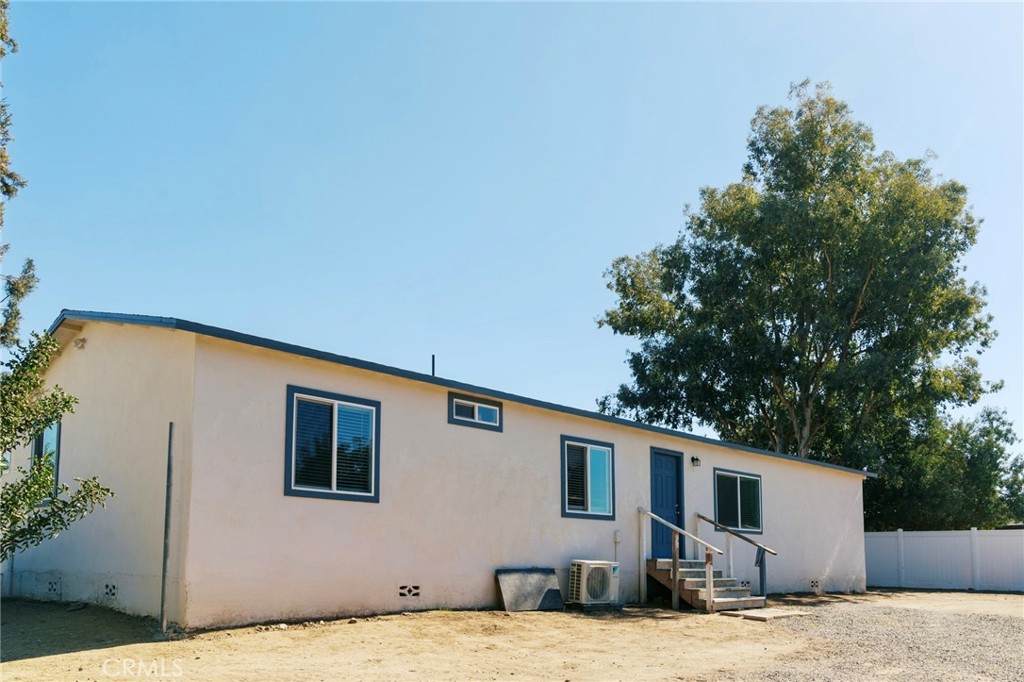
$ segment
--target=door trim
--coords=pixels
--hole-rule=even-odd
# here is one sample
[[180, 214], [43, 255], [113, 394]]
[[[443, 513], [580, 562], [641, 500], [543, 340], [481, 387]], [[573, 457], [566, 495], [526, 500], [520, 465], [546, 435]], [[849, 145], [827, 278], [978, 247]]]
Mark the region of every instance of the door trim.
[[[654, 462], [656, 454], [676, 458], [678, 463], [677, 495], [680, 512], [679, 527], [685, 529], [686, 512], [685, 508], [684, 471], [685, 453], [655, 446], [650, 446], [650, 505], [653, 512], [654, 496]], [[680, 536], [680, 559], [686, 559], [686, 543], [683, 536]], [[656, 522], [651, 518], [652, 529]], [[653, 535], [652, 537], [652, 556], [653, 554]]]

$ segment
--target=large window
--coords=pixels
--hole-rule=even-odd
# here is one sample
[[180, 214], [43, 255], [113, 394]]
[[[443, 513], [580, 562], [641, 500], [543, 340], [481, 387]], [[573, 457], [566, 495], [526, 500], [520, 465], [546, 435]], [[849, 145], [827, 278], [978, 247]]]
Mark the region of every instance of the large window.
[[60, 453], [60, 422], [46, 427], [34, 440], [32, 450], [32, 467], [47, 462], [53, 466], [54, 490], [56, 492], [58, 481]]
[[613, 444], [566, 436], [561, 437], [562, 516], [577, 518], [614, 519], [614, 448]]
[[448, 423], [456, 424], [497, 431], [503, 431], [502, 403], [481, 398], [450, 392], [448, 398]]
[[285, 493], [292, 495], [378, 502], [379, 436], [380, 402], [314, 390], [288, 386], [288, 396]]
[[761, 505], [761, 476], [725, 470], [715, 469], [715, 498], [716, 520], [723, 525], [736, 530], [756, 533], [762, 531]]

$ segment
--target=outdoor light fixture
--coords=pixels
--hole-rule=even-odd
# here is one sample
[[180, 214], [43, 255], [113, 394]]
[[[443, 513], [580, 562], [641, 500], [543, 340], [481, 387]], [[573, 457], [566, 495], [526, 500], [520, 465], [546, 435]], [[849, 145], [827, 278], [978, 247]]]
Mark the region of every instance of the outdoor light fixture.
[[695, 467], [699, 467], [701, 466], [701, 462], [700, 458], [696, 456], [692, 456], [691, 459], [691, 464]]

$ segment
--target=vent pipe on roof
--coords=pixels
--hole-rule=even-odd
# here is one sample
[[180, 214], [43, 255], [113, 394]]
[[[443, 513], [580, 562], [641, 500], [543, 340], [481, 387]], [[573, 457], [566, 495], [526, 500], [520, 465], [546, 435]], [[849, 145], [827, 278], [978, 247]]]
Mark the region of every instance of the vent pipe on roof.
[[436, 355], [432, 353], [431, 360], [431, 376], [436, 376]]

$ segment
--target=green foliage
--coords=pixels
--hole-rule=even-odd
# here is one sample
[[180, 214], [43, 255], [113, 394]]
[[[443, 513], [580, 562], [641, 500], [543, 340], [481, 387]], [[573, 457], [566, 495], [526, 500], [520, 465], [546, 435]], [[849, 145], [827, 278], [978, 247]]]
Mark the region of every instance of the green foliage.
[[[4, 276], [5, 305], [0, 323], [0, 347], [7, 348], [17, 344], [21, 319], [20, 304], [30, 291], [34, 289], [38, 281], [35, 271], [34, 264], [31, 259], [27, 259], [19, 276]], [[0, 244], [0, 265], [9, 248], [9, 244]], [[2, 210], [0, 211], [0, 228], [3, 224]]]
[[971, 527], [992, 528], [1024, 519], [1024, 460], [1011, 454], [1009, 450], [1017, 440], [1010, 423], [1002, 413], [987, 408], [974, 420], [951, 420], [933, 417], [915, 427], [912, 433], [893, 431], [884, 446], [886, 454], [871, 463], [879, 478], [865, 484], [865, 530], [951, 530]]
[[[16, 276], [4, 275], [4, 307], [3, 318], [0, 322], [0, 346], [7, 347], [15, 343], [21, 318], [20, 307], [21, 301], [37, 284], [33, 261], [26, 260], [20, 274]], [[25, 180], [11, 169], [8, 151], [8, 145], [13, 139], [10, 132], [11, 118], [6, 99], [0, 99], [0, 198], [0, 230], [3, 227], [6, 203], [16, 195], [19, 190], [25, 186]], [[17, 45], [9, 35], [7, 14], [9, 7], [7, 0], [0, 0], [0, 60], [9, 53], [17, 51]], [[0, 244], [0, 265], [9, 248], [9, 244]]]
[[92, 511], [97, 505], [105, 506], [106, 499], [114, 494], [110, 489], [101, 486], [96, 477], [87, 479], [75, 478], [78, 488], [72, 492], [69, 486], [64, 483], [54, 488], [54, 468], [51, 461], [45, 459], [26, 470], [20, 467], [15, 468], [18, 476], [0, 486], [0, 530], [2, 537], [0, 544], [0, 561], [6, 560], [17, 552], [39, 544], [44, 540], [58, 536], [60, 532]]
[[0, 59], [6, 57], [9, 53], [17, 51], [18, 46], [9, 33], [9, 23], [8, 19], [9, 5], [9, 0], [0, 0]]
[[58, 346], [57, 341], [49, 336], [33, 334], [31, 342], [27, 345], [17, 344], [10, 348], [11, 358], [2, 363], [3, 370], [0, 374], [0, 395], [2, 399], [2, 410], [0, 414], [0, 452], [7, 453], [14, 449], [28, 444], [47, 427], [59, 421], [62, 415], [73, 410], [77, 400], [57, 387], [47, 392], [45, 387], [44, 374]]
[[825, 83], [812, 92], [805, 81], [791, 90], [792, 107], [759, 108], [753, 120], [741, 180], [722, 189], [702, 188], [700, 210], [687, 212], [687, 224], [675, 243], [614, 261], [606, 279], [619, 301], [598, 323], [618, 333], [638, 338], [642, 345], [627, 358], [634, 380], [598, 402], [603, 411], [689, 429], [695, 421], [712, 427], [726, 440], [860, 468], [878, 468], [894, 445], [920, 447], [951, 429], [975, 446], [981, 431], [947, 425], [941, 416], [946, 408], [973, 404], [994, 387], [983, 382], [972, 353], [986, 348], [996, 334], [984, 309], [984, 289], [963, 279], [961, 259], [975, 242], [979, 224], [967, 206], [967, 189], [957, 181], [935, 179], [925, 159], [900, 160], [888, 152], [876, 153], [870, 128], [852, 118], [848, 105], [834, 98]]
[[[0, 364], [0, 451], [5, 456], [0, 462], [0, 473], [5, 479], [0, 485], [0, 560], [5, 560], [17, 552], [53, 537], [106, 501], [114, 492], [101, 486], [96, 478], [76, 479], [78, 486], [74, 492], [65, 483], [55, 487], [54, 463], [45, 456], [27, 470], [19, 466], [11, 473], [6, 458], [13, 449], [27, 445], [47, 427], [58, 422], [62, 415], [73, 410], [76, 400], [58, 387], [46, 390], [44, 375], [58, 347], [57, 341], [46, 335], [33, 334], [27, 345], [19, 342], [22, 300], [36, 287], [37, 279], [33, 262], [27, 259], [19, 275], [4, 276], [4, 302], [3, 317], [0, 321], [0, 348], [9, 352], [10, 357]], [[0, 101], [0, 229], [3, 225], [5, 204], [25, 185], [25, 181], [10, 168], [8, 149], [11, 119], [5, 99]], [[0, 0], [0, 59], [18, 48], [8, 31], [8, 1]], [[0, 243], [0, 265], [10, 246]]]

